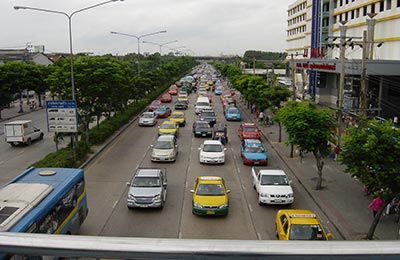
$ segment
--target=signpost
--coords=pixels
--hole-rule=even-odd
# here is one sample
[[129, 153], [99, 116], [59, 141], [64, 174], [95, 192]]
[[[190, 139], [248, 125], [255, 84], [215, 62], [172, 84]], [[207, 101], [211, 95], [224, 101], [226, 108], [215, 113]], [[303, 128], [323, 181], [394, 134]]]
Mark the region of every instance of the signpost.
[[76, 106], [76, 101], [72, 100], [52, 100], [50, 101], [46, 101], [46, 106], [48, 129], [49, 132], [62, 133], [78, 133], [78, 124]]

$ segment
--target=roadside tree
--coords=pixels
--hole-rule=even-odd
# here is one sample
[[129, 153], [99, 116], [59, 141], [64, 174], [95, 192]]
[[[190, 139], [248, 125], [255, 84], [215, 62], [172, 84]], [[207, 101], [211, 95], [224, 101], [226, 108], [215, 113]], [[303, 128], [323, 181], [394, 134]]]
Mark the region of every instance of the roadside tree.
[[370, 194], [376, 197], [380, 197], [386, 201], [384, 205], [376, 215], [367, 234], [367, 239], [373, 239], [374, 232], [382, 214], [387, 206], [400, 191], [400, 165], [398, 161], [400, 157], [400, 130], [393, 127], [393, 123], [390, 121], [381, 122], [376, 120], [361, 120], [358, 126], [354, 127], [348, 128], [343, 138], [339, 158], [346, 167], [346, 172], [359, 179], [365, 186]]
[[314, 103], [310, 101], [297, 102], [295, 101], [289, 101], [285, 106], [277, 111], [275, 118], [278, 121], [283, 123], [289, 136], [286, 144], [297, 145], [301, 152], [311, 152], [314, 156], [316, 160], [317, 172], [317, 178], [316, 189], [319, 190], [322, 188], [322, 172], [324, 164], [323, 158], [327, 156], [330, 152], [330, 148], [328, 145], [329, 140], [331, 139], [335, 128], [335, 122], [332, 111], [327, 108], [320, 108]]

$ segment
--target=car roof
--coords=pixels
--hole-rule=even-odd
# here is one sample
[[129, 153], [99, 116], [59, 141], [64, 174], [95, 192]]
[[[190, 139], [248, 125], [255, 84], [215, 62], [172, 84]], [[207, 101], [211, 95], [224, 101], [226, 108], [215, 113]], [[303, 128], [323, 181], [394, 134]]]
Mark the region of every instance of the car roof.
[[280, 210], [279, 213], [280, 215], [283, 214], [287, 215], [290, 220], [291, 224], [320, 224], [320, 222], [317, 217], [316, 214], [309, 210], [295, 209], [289, 209], [285, 210]]
[[199, 183], [222, 183], [223, 181], [222, 177], [216, 176], [198, 176], [197, 178], [199, 181]]
[[240, 124], [244, 127], [251, 127], [249, 126], [253, 127], [256, 127], [256, 124], [254, 123], [242, 123], [244, 124]]
[[174, 121], [168, 120], [164, 121], [163, 120], [162, 124], [178, 124]]
[[160, 135], [157, 139], [157, 141], [174, 141], [175, 137], [174, 135]]
[[222, 145], [221, 141], [217, 140], [206, 140], [202, 143], [205, 144], [220, 145]]
[[262, 144], [260, 140], [256, 139], [244, 139], [245, 144]]

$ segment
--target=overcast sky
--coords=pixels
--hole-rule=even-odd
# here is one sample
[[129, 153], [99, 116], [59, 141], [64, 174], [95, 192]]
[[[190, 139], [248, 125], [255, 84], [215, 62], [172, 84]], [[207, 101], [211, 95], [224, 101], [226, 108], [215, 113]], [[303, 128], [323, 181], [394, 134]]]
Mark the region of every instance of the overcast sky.
[[[159, 46], [143, 43], [143, 40], [159, 44], [179, 40], [166, 46], [187, 52], [192, 55], [243, 55], [246, 50], [276, 51], [283, 52], [286, 47], [286, 31], [287, 7], [296, 0], [125, 0], [111, 3], [77, 13], [72, 18], [73, 52], [91, 52], [95, 54], [106, 54], [121, 55], [137, 52], [137, 39], [109, 33], [113, 31], [139, 36], [166, 29], [166, 33], [141, 38], [140, 53], [148, 52], [153, 53], [159, 51]], [[28, 44], [45, 46], [45, 52], [69, 52], [68, 18], [64, 15], [28, 10], [14, 10], [13, 6], [26, 6], [65, 12], [69, 14], [77, 10], [106, 1], [104, 0], [0, 0], [0, 48], [23, 48]], [[171, 50], [164, 47], [162, 51], [163, 55]]]

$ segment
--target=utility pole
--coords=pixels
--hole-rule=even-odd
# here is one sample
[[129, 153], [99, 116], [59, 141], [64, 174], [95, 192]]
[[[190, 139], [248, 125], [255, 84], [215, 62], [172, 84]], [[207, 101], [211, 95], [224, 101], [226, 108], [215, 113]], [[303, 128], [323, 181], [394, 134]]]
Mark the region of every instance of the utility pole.
[[341, 63], [340, 72], [340, 77], [338, 95], [338, 103], [337, 101], [338, 109], [338, 124], [337, 141], [337, 145], [340, 145], [341, 141], [342, 124], [343, 104], [344, 95], [345, 73], [345, 53], [346, 37], [346, 33], [347, 27], [345, 26], [346, 22], [347, 21], [341, 21], [340, 32], [340, 59]]
[[295, 55], [291, 54], [291, 61], [290, 63], [292, 79], [292, 97], [293, 101], [296, 101], [296, 92], [297, 92], [296, 88], [296, 84], [295, 79], [296, 79], [295, 74], [296, 70], [295, 69], [294, 56]]
[[368, 88], [366, 74], [366, 61], [368, 48], [367, 47], [367, 31], [363, 30], [363, 42], [361, 67], [361, 79], [360, 84], [361, 82], [360, 97], [360, 111], [362, 116], [367, 116], [368, 102], [367, 98], [368, 94]]

